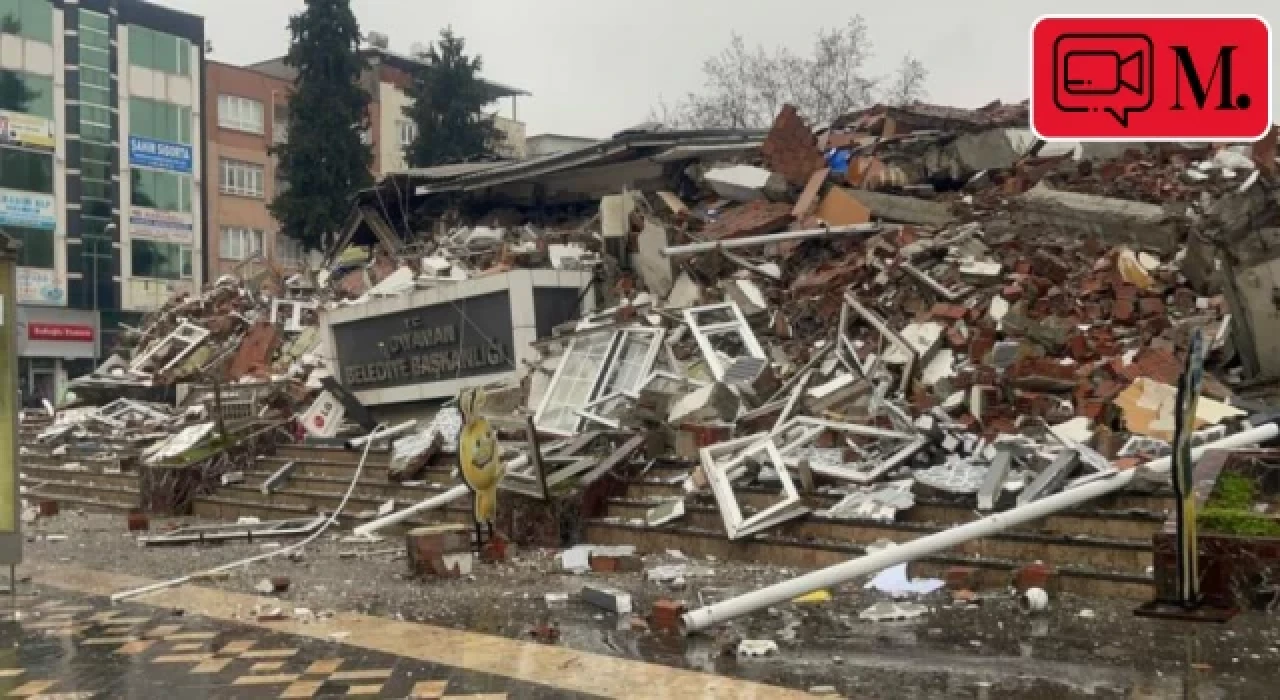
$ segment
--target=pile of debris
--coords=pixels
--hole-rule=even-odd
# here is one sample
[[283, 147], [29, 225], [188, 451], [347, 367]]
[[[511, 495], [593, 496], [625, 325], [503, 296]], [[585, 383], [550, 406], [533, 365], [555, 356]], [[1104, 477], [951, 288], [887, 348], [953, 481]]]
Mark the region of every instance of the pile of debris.
[[[503, 251], [494, 263], [504, 269], [533, 262], [511, 258], [511, 251], [571, 237], [588, 251], [574, 260], [601, 268], [600, 306], [538, 344], [544, 358], [519, 389], [539, 435], [558, 438], [538, 450], [541, 461], [574, 467], [551, 472], [557, 479], [666, 457], [696, 461], [685, 491], [713, 495], [731, 540], [758, 533], [810, 512], [806, 494], [820, 491], [844, 496], [821, 516], [892, 519], [922, 492], [971, 500], [983, 512], [1038, 500], [1086, 479], [1170, 453], [1177, 382], [1192, 335], [1203, 335], [1212, 371], [1197, 413], [1198, 442], [1235, 432], [1259, 404], [1239, 394], [1259, 374], [1239, 361], [1251, 339], [1232, 324], [1244, 302], [1215, 292], [1223, 286], [1211, 251], [1207, 268], [1193, 273], [1187, 247], [1216, 227], [1226, 202], [1258, 196], [1276, 206], [1274, 135], [1254, 147], [1045, 145], [1027, 131], [1025, 105], [995, 105], [972, 111], [921, 107], [868, 109], [816, 135], [788, 106], [758, 149], [722, 157], [705, 153], [673, 175], [666, 189], [631, 189], [601, 197], [596, 215], [582, 224], [538, 229], [536, 209], [507, 229], [463, 228], [419, 242], [446, 257], [477, 235]], [[582, 460], [558, 450], [600, 434], [636, 436], [607, 443], [630, 449]], [[738, 505], [735, 489], [766, 486], [779, 492], [777, 503], [756, 512]], [[677, 520], [685, 504], [678, 500], [650, 511], [650, 526]], [[511, 442], [506, 458], [523, 467], [537, 462], [528, 442]], [[424, 188], [429, 205], [452, 190], [448, 181]], [[483, 172], [460, 177], [453, 190], [485, 183]], [[515, 469], [509, 481], [533, 479], [526, 469]]]

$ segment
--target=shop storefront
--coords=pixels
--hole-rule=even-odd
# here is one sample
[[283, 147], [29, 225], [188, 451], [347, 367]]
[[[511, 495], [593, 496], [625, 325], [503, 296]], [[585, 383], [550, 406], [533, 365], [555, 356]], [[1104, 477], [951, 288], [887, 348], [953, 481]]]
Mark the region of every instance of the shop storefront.
[[17, 312], [17, 343], [19, 359], [19, 382], [24, 406], [33, 407], [40, 405], [43, 398], [55, 404], [62, 398], [68, 381], [92, 372], [99, 354], [101, 334], [98, 312], [51, 307], [19, 306]]

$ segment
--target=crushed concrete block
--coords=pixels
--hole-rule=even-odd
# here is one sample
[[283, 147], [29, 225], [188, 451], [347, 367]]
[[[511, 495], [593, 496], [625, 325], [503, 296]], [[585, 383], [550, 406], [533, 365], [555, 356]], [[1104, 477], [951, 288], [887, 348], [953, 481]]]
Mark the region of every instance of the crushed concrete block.
[[730, 422], [736, 420], [740, 407], [741, 400], [723, 383], [714, 383], [697, 389], [678, 400], [671, 410], [667, 420], [673, 424], [718, 420]]
[[674, 282], [670, 291], [666, 298], [665, 307], [673, 309], [678, 309], [694, 307], [702, 304], [702, 289], [686, 272], [681, 272]]
[[662, 250], [668, 245], [668, 236], [666, 227], [657, 222], [646, 218], [644, 227], [637, 239], [638, 251], [633, 262], [645, 284], [646, 289], [656, 297], [665, 298], [671, 293], [674, 282], [672, 263], [670, 258], [662, 254]]
[[703, 176], [708, 185], [720, 196], [736, 202], [748, 202], [762, 199], [781, 200], [787, 195], [787, 183], [785, 178], [762, 168], [748, 165], [736, 165], [709, 170]]
[[913, 619], [922, 615], [928, 611], [928, 607], [917, 603], [880, 602], [875, 604], [859, 613], [860, 619], [877, 622]]
[[1181, 245], [1183, 237], [1176, 223], [1169, 218], [1162, 207], [1137, 201], [1117, 199], [1073, 192], [1053, 190], [1042, 182], [1018, 198], [1028, 224], [1046, 227], [1048, 231], [1066, 232], [1092, 237], [1109, 244], [1129, 244], [1158, 251], [1163, 255], [1173, 255]]
[[859, 190], [851, 190], [852, 195], [860, 204], [869, 209], [871, 218], [901, 223], [940, 227], [947, 226], [955, 220], [947, 205], [911, 197]]
[[581, 596], [588, 603], [617, 614], [628, 614], [633, 611], [631, 594], [618, 589], [597, 584], [589, 583], [582, 588]]
[[736, 651], [739, 658], [758, 658], [776, 655], [781, 652], [776, 642], [772, 640], [749, 640], [745, 639], [740, 641]]

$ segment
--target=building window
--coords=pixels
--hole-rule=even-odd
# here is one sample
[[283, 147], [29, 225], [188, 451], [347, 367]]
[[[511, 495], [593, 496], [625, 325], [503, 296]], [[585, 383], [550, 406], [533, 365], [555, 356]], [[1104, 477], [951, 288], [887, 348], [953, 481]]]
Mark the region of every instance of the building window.
[[230, 260], [245, 260], [256, 254], [261, 254], [264, 249], [264, 231], [260, 229], [252, 229], [244, 227], [223, 227], [221, 231], [221, 241], [220, 258]]
[[302, 265], [304, 261], [304, 248], [300, 242], [287, 236], [282, 233], [276, 233], [275, 240], [276, 258], [278, 262], [284, 265], [297, 267]]
[[130, 61], [134, 65], [176, 75], [189, 76], [191, 67], [191, 44], [189, 40], [139, 26], [130, 26], [128, 36]]
[[132, 273], [134, 277], [175, 280], [192, 278], [192, 252], [190, 247], [172, 243], [167, 243], [144, 240], [132, 240], [130, 244], [131, 249]]
[[190, 213], [192, 209], [192, 180], [190, 176], [136, 168], [131, 171], [132, 191], [132, 205], [168, 211]]
[[15, 148], [0, 147], [0, 188], [48, 194], [53, 194], [54, 172], [53, 154], [31, 151]]
[[222, 193], [240, 196], [260, 198], [264, 197], [264, 166], [257, 164], [226, 159], [221, 159], [221, 184], [220, 188]]
[[399, 135], [399, 141], [401, 146], [407, 148], [414, 142], [418, 134], [418, 129], [417, 124], [411, 121], [399, 120], [397, 124]]
[[53, 43], [53, 9], [50, 0], [0, 0], [0, 28], [6, 33], [13, 33], [26, 38], [45, 43]]
[[187, 144], [191, 144], [192, 117], [190, 108], [160, 102], [141, 98], [130, 98], [129, 108], [130, 134], [165, 141]]
[[21, 248], [18, 253], [17, 264], [22, 267], [43, 268], [54, 268], [54, 231], [40, 229], [5, 226], [2, 231], [21, 243]]
[[53, 78], [24, 72], [0, 70], [0, 110], [12, 111], [50, 119], [54, 118], [53, 95]]
[[230, 95], [219, 95], [218, 114], [220, 127], [240, 131], [258, 134], [264, 134], [264, 106], [262, 102], [247, 98]]

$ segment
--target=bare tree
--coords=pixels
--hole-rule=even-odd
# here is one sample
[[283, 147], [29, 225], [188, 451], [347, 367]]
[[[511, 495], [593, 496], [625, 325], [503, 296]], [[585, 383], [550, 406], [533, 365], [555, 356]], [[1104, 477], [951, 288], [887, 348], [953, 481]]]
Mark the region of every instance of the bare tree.
[[[750, 49], [741, 35], [733, 34], [727, 48], [703, 62], [705, 85], [701, 91], [689, 94], [674, 106], [664, 103], [650, 112], [650, 118], [659, 119], [669, 126], [687, 128], [767, 128], [785, 103], [794, 104], [801, 113], [816, 123], [826, 123], [850, 111], [871, 106], [884, 79], [865, 75], [866, 65], [874, 53], [867, 24], [861, 16], [853, 16], [845, 26], [819, 32], [810, 56], [799, 55], [783, 47], [768, 51], [762, 45]], [[913, 87], [922, 97], [925, 72], [920, 64], [920, 77]]]
[[925, 98], [928, 94], [925, 84], [929, 74], [923, 63], [909, 52], [903, 58], [894, 76], [893, 82], [887, 88], [883, 101], [896, 106], [902, 106], [912, 104]]

